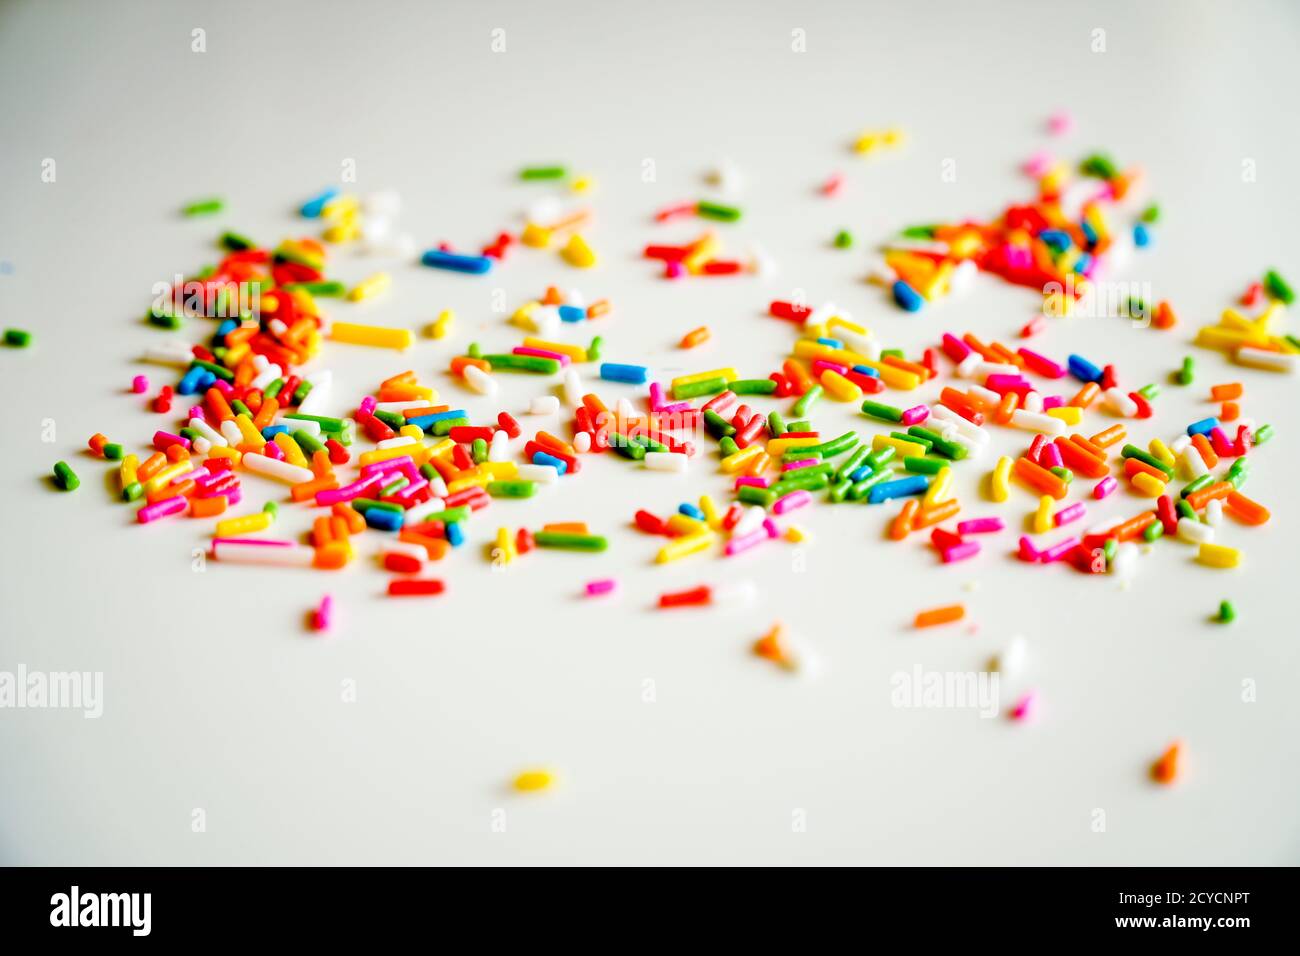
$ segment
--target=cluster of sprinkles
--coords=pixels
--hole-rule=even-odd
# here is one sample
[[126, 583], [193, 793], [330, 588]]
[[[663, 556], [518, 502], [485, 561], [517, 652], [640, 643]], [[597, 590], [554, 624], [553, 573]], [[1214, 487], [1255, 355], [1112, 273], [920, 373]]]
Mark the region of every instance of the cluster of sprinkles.
[[[381, 271], [350, 287], [328, 276], [329, 247], [359, 241], [414, 259], [414, 242], [393, 230], [400, 203], [391, 193], [358, 199], [330, 189], [301, 204], [302, 218], [321, 223], [320, 234], [265, 246], [233, 231], [220, 234], [223, 258], [153, 303], [146, 321], [172, 331], [199, 317], [220, 317], [205, 343], [164, 342], [147, 350], [145, 360], [177, 369], [176, 379], [156, 389], [142, 373], [128, 387], [165, 420], [138, 451], [96, 433], [87, 444], [93, 457], [117, 463], [121, 499], [135, 504], [141, 525], [185, 515], [215, 522], [210, 548], [216, 561], [338, 570], [353, 562], [359, 540], [375, 541], [392, 597], [437, 596], [447, 586], [430, 568], [466, 543], [495, 499], [531, 499], [549, 485], [577, 480], [588, 456], [613, 453], [629, 467], [681, 473], [695, 461], [713, 462], [730, 484], [725, 501], [706, 494], [665, 515], [639, 509], [627, 517], [652, 544], [645, 558], [661, 565], [714, 554], [726, 562], [779, 541], [805, 541], [797, 514], [819, 503], [883, 505], [889, 542], [921, 538], [941, 564], [974, 560], [994, 548], [1037, 566], [1064, 565], [1084, 574], [1130, 575], [1142, 547], [1166, 538], [1192, 545], [1202, 565], [1232, 569], [1244, 560], [1240, 549], [1219, 540], [1227, 524], [1264, 525], [1270, 512], [1243, 492], [1253, 451], [1274, 433], [1246, 415], [1246, 382], [1216, 382], [1205, 391], [1217, 414], [1152, 432], [1161, 387], [1125, 384], [1117, 365], [942, 330], [920, 356], [884, 346], [839, 305], [773, 300], [766, 311], [796, 331], [787, 358], [754, 371], [723, 365], [662, 380], [644, 363], [605, 361], [603, 336], [585, 329], [612, 316], [611, 302], [553, 286], [517, 307], [508, 322], [521, 341], [489, 352], [474, 342], [447, 364], [452, 381], [483, 397], [496, 396], [499, 374], [535, 375], [542, 386], [528, 404], [479, 421], [408, 370], [386, 377], [339, 418], [330, 370], [306, 370], [328, 342], [404, 351], [416, 340], [410, 329], [329, 320], [319, 300], [365, 301], [385, 295], [394, 280]], [[1043, 312], [1020, 331], [1022, 341], [1044, 332], [1051, 316], [1067, 316], [1105, 268], [1151, 241], [1159, 210], [1150, 205], [1125, 226], [1116, 218], [1141, 175], [1097, 154], [1072, 168], [1039, 155], [1026, 166], [1039, 185], [1035, 200], [1010, 206], [994, 221], [911, 226], [885, 248], [871, 275], [909, 313], [959, 292], [981, 271], [1044, 292]], [[1293, 371], [1300, 342], [1279, 328], [1294, 293], [1277, 271], [1269, 271], [1195, 339], [1197, 346], [1226, 351], [1246, 370]], [[489, 273], [515, 247], [557, 250], [562, 263], [585, 270], [597, 261], [584, 233], [592, 212], [550, 196], [531, 204], [519, 233], [500, 231], [475, 253], [441, 244], [417, 256], [426, 267], [474, 275]], [[671, 279], [771, 272], [766, 254], [730, 255], [712, 225], [687, 242], [643, 247]], [[578, 520], [528, 527], [496, 526], [490, 558], [507, 564], [540, 549], [603, 553], [608, 539]], [[306, 539], [274, 534], [282, 507], [236, 513], [248, 475], [286, 486], [287, 506], [314, 514]], [[953, 469], [979, 466], [995, 428], [1024, 434], [1023, 448], [986, 466], [982, 497], [1012, 519], [954, 497]], [[661, 593], [654, 604], [665, 613], [752, 600], [754, 584], [729, 574], [722, 581]], [[778, 623], [752, 643], [753, 654], [787, 671], [809, 673], [814, 658]], [[657, 225], [686, 219], [728, 224], [742, 219], [739, 206], [702, 198], [655, 211]], [[813, 420], [820, 401], [857, 405], [864, 429], [824, 435]], [[557, 164], [522, 169], [522, 181], [564, 183], [580, 200], [594, 185]], [[916, 611], [913, 628], [940, 627], [966, 618], [962, 603]], [[889, 130], [863, 133], [854, 148], [864, 154], [897, 147], [903, 134]], [[1176, 779], [1183, 745], [1176, 742], [1152, 768], [1161, 783]], [[328, 593], [307, 616], [312, 631], [331, 630], [336, 610]], [[513, 781], [520, 792], [549, 789], [554, 773], [530, 769]], [[617, 578], [596, 576], [581, 592], [594, 601], [619, 591]], [[426, 330], [434, 340], [449, 337], [456, 316], [444, 309]], [[71, 492], [81, 483], [67, 461], [52, 470], [56, 487]], [[210, 216], [225, 208], [220, 198], [185, 206], [185, 216]], [[1017, 670], [1025, 652], [1018, 638], [994, 666]], [[739, 173], [726, 164], [711, 179], [725, 193], [734, 192]], [[1160, 331], [1177, 325], [1172, 307], [1160, 301], [1151, 324]], [[566, 435], [525, 423], [564, 411]], [[704, 325], [685, 333], [678, 347], [688, 352], [712, 336]], [[1179, 387], [1192, 387], [1197, 371], [1189, 356], [1172, 375]], [[608, 404], [587, 381], [635, 389]], [[1023, 721], [1038, 705], [1031, 689], [1009, 711]], [[844, 176], [835, 172], [818, 190], [827, 197], [840, 192]], [[1225, 599], [1213, 619], [1230, 624], [1237, 608]], [[1028, 521], [1014, 548], [997, 536]], [[6, 344], [27, 346], [28, 334], [8, 329]], [[1051, 121], [1055, 132], [1070, 126], [1063, 113]], [[854, 244], [846, 230], [833, 245]]]

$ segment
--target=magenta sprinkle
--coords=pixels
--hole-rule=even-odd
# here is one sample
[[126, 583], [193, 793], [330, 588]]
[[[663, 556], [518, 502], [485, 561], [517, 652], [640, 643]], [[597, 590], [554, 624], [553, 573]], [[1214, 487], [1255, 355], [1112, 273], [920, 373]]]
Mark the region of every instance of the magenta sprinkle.
[[313, 613], [312, 618], [312, 625], [314, 630], [319, 631], [328, 630], [331, 624], [332, 616], [332, 598], [329, 594], [325, 594], [322, 598], [317, 608]]
[[1044, 467], [1050, 469], [1054, 467], [1063, 467], [1063, 460], [1059, 448], [1054, 444], [1044, 444], [1039, 457], [1039, 463]]
[[1019, 550], [1018, 555], [1021, 560], [1028, 562], [1038, 562], [1042, 560], [1042, 554], [1033, 544], [1031, 540], [1028, 536], [1022, 536], [1019, 540]]
[[908, 426], [916, 425], [923, 422], [929, 417], [930, 411], [927, 405], [922, 404], [907, 409], [902, 413], [901, 424]]
[[142, 507], [137, 513], [137, 520], [142, 524], [151, 522], [160, 518], [180, 513], [186, 510], [188, 502], [185, 497], [176, 495]]
[[962, 521], [958, 523], [957, 528], [958, 535], [1000, 532], [1005, 526], [1002, 518], [995, 516]]
[[132, 380], [132, 391], [137, 394], [141, 394], [147, 392], [149, 385], [149, 379], [143, 375], [137, 375]]
[[810, 491], [799, 489], [786, 494], [775, 501], [772, 507], [773, 514], [781, 515], [807, 505], [813, 501]]
[[1080, 544], [1080, 539], [1076, 537], [1070, 537], [1045, 550], [1040, 553], [1040, 560], [1046, 563], [1054, 562], [1063, 559]]
[[959, 338], [949, 333], [944, 333], [942, 340], [942, 346], [944, 351], [952, 361], [959, 364], [972, 353], [972, 348]]
[[552, 351], [530, 347], [520, 346], [512, 349], [513, 354], [554, 359], [559, 362], [561, 366], [567, 366], [571, 360], [569, 355]]
[[1106, 498], [1116, 490], [1118, 486], [1117, 478], [1108, 475], [1097, 482], [1093, 489], [1093, 497], [1098, 500]]
[[942, 549], [941, 556], [944, 563], [951, 563], [972, 557], [979, 553], [980, 547], [978, 543], [973, 541], [965, 541]]
[[724, 555], [731, 556], [745, 551], [770, 538], [763, 527], [739, 536], [733, 536], [727, 543], [724, 549]]
[[1082, 502], [1076, 502], [1057, 512], [1054, 517], [1055, 526], [1059, 527], [1082, 518], [1086, 513], [1086, 505]]
[[734, 490], [747, 485], [762, 488], [768, 487], [769, 483], [769, 479], [761, 477], [749, 476], [743, 476], [737, 478], [734, 484]]
[[607, 594], [613, 592], [617, 586], [617, 581], [611, 578], [589, 581], [585, 586], [586, 592], [588, 596], [595, 596]]
[[783, 463], [782, 470], [787, 471], [799, 470], [803, 468], [815, 466], [821, 463], [819, 459], [810, 458], [808, 459], [802, 459], [795, 461]]

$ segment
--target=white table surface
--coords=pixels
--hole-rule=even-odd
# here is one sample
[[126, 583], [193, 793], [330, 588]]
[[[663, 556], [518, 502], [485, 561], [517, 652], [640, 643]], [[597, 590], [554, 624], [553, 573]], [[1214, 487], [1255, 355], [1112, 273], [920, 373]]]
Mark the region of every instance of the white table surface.
[[[1096, 148], [1143, 167], [1165, 218], [1123, 275], [1173, 302], [1183, 322], [1167, 334], [1107, 318], [1055, 322], [1035, 345], [1118, 363], [1125, 384], [1166, 383], [1194, 335], [1270, 265], [1298, 281], [1295, 110], [1300, 8], [1288, 3], [652, 4], [13, 3], [0, 12], [0, 325], [31, 329], [32, 348], [0, 350], [3, 530], [0, 552], [0, 669], [102, 671], [103, 717], [64, 710], [0, 710], [0, 860], [14, 864], [465, 863], [1274, 864], [1300, 861], [1297, 636], [1293, 621], [1298, 413], [1294, 379], [1239, 369], [1200, 349], [1194, 388], [1165, 387], [1156, 420], [1129, 426], [1143, 444], [1210, 412], [1209, 383], [1245, 380], [1245, 412], [1279, 433], [1256, 457], [1247, 492], [1275, 511], [1266, 528], [1226, 524], [1220, 540], [1245, 549], [1246, 566], [1230, 573], [1198, 566], [1188, 545], [1159, 542], [1126, 590], [1114, 578], [1021, 564], [1010, 553], [1034, 498], [1019, 490], [999, 509], [976, 491], [994, 457], [956, 470], [965, 515], [1002, 514], [1012, 525], [974, 561], [942, 568], [921, 534], [901, 546], [881, 539], [895, 508], [820, 505], [799, 516], [812, 542], [653, 566], [656, 543], [628, 525], [638, 506], [662, 512], [726, 484], [707, 458], [682, 477], [651, 474], [607, 455], [531, 502], [498, 501], [472, 523], [470, 544], [436, 568], [450, 590], [438, 599], [388, 600], [370, 532], [344, 573], [190, 564], [211, 523], [181, 519], [140, 528], [84, 442], [96, 430], [139, 450], [163, 422], [125, 389], [134, 373], [171, 378], [136, 361], [145, 346], [177, 333], [139, 321], [154, 283], [217, 260], [216, 233], [232, 227], [269, 242], [314, 230], [294, 209], [355, 159], [358, 193], [395, 188], [405, 201], [401, 224], [425, 248], [443, 240], [474, 250], [548, 188], [516, 181], [520, 165], [555, 161], [594, 175], [596, 269], [582, 273], [552, 254], [520, 249], [484, 279], [337, 251], [329, 272], [349, 282], [386, 267], [395, 288], [375, 304], [326, 303], [332, 316], [421, 329], [446, 307], [460, 316], [453, 336], [397, 354], [328, 343], [312, 367], [334, 369], [336, 413], [347, 413], [386, 376], [409, 367], [477, 415], [522, 409], [542, 383], [503, 375], [499, 401], [470, 397], [444, 370], [472, 338], [495, 350], [519, 341], [491, 301], [501, 289], [511, 309], [555, 282], [616, 303], [600, 327], [608, 359], [648, 363], [668, 376], [726, 364], [763, 377], [788, 354], [794, 330], [764, 315], [768, 300], [793, 294], [839, 302], [886, 343], [916, 354], [946, 330], [1009, 340], [1037, 307], [1035, 294], [982, 275], [969, 297], [907, 316], [864, 280], [870, 248], [908, 223], [990, 217], [1033, 191], [1017, 164], [1044, 146], [1073, 161]], [[703, 174], [725, 157], [746, 175], [743, 222], [718, 229], [730, 250], [761, 240], [781, 266], [777, 277], [665, 282], [639, 252], [647, 241], [693, 238], [701, 223], [652, 224], [659, 205], [708, 194]], [[976, 671], [1017, 632], [1030, 647], [1025, 676], [1006, 692], [1036, 687], [1042, 710], [1033, 724], [890, 706], [890, 676], [900, 670]], [[611, 540], [605, 556], [534, 553], [498, 574], [482, 554], [497, 526], [584, 519]], [[744, 577], [761, 586], [760, 602], [735, 612], [650, 610], [659, 591]], [[750, 644], [779, 618], [821, 655], [822, 673], [800, 682], [750, 655]], [[847, 148], [860, 129], [897, 124], [910, 134], [905, 150], [863, 160]], [[1151, 783], [1147, 766], [1177, 736], [1188, 746], [1187, 776], [1173, 789]], [[918, 608], [962, 600], [973, 624], [916, 632], [907, 625]], [[511, 793], [513, 774], [535, 764], [556, 768], [562, 785], [542, 796]], [[825, 433], [874, 428], [852, 407], [823, 401], [814, 420]], [[325, 638], [307, 633], [302, 618], [327, 589], [336, 599], [339, 627]], [[183, 220], [179, 206], [212, 193], [229, 203], [220, 217]], [[82, 475], [76, 494], [56, 493], [45, 476], [61, 457]], [[620, 578], [619, 596], [589, 602], [580, 585], [602, 574]], [[683, 332], [706, 323], [714, 339], [689, 355], [673, 347]], [[1050, 139], [1044, 120], [1062, 107], [1078, 119], [1071, 136]], [[283, 494], [280, 486], [248, 476], [246, 507]], [[284, 505], [278, 532], [305, 532], [310, 513]], [[1124, 491], [1091, 516], [1136, 512], [1142, 501]], [[1207, 619], [1230, 596], [1241, 614], [1230, 628]], [[1026, 437], [995, 428], [994, 454], [1023, 447]], [[847, 177], [840, 199], [815, 195], [833, 170]], [[828, 247], [840, 227], [859, 239], [851, 252]], [[206, 29], [207, 52], [191, 52], [192, 29]], [[957, 182], [940, 181], [942, 160], [956, 160]], [[56, 182], [41, 182], [43, 159], [56, 160]]]

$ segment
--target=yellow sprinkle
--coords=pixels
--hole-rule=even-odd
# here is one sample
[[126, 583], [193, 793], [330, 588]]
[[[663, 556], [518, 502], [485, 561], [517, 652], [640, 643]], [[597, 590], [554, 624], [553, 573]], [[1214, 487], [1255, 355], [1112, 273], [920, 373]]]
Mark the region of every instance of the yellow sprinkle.
[[258, 430], [253, 424], [251, 419], [248, 415], [241, 413], [236, 416], [234, 420], [239, 429], [244, 442], [260, 447], [265, 444], [265, 440]]
[[829, 329], [841, 328], [845, 330], [853, 332], [861, 336], [869, 337], [871, 333], [866, 327], [860, 325], [849, 321], [837, 316], [832, 316], [827, 323]]
[[1076, 426], [1081, 422], [1082, 418], [1083, 409], [1076, 406], [1059, 406], [1051, 409], [1047, 410], [1046, 414], [1052, 417], [1057, 418], [1072, 426]]
[[1039, 505], [1034, 515], [1033, 522], [1033, 530], [1035, 534], [1045, 534], [1054, 528], [1054, 509], [1055, 499], [1049, 495], [1042, 495], [1039, 500]]
[[418, 426], [410, 424], [401, 426], [398, 430], [398, 435], [402, 437], [410, 437], [420, 441], [424, 435], [423, 430]]
[[712, 498], [708, 494], [700, 496], [699, 505], [701, 511], [705, 517], [705, 521], [712, 529], [717, 530], [720, 525], [722, 516], [720, 514]]
[[581, 234], [574, 233], [562, 251], [563, 258], [572, 265], [579, 268], [590, 268], [596, 264], [596, 255]]
[[358, 458], [358, 464], [362, 466], [377, 462], [410, 455], [417, 465], [425, 464], [431, 454], [431, 448], [418, 443], [407, 444], [368, 451], [361, 454]]
[[521, 242], [525, 245], [535, 248], [543, 248], [548, 247], [552, 239], [552, 230], [534, 223], [527, 223], [521, 234]]
[[724, 473], [733, 474], [741, 470], [744, 464], [763, 451], [762, 446], [756, 445], [751, 445], [721, 459], [721, 467]]
[[574, 192], [581, 193], [586, 193], [595, 188], [595, 181], [591, 176], [583, 175], [574, 179], [571, 188]]
[[819, 437], [799, 437], [791, 438], [779, 437], [767, 441], [766, 451], [769, 456], [781, 456], [785, 451], [795, 448], [810, 446], [820, 444], [823, 440]]
[[1163, 441], [1157, 438], [1153, 438], [1149, 444], [1149, 450], [1152, 455], [1165, 464], [1173, 466], [1176, 461], [1176, 457], [1173, 453]]
[[301, 467], [310, 467], [310, 463], [295, 440], [286, 433], [280, 433], [275, 436], [274, 441], [284, 454], [286, 461], [290, 464]]
[[1011, 458], [1002, 455], [999, 459], [990, 475], [990, 498], [996, 502], [1005, 502], [1009, 495], [1009, 488], [1010, 476], [1013, 463]]
[[520, 773], [513, 781], [514, 788], [521, 792], [540, 792], [551, 788], [555, 782], [555, 777], [552, 772], [541, 769], [531, 769]]
[[573, 362], [587, 362], [587, 350], [582, 346], [564, 343], [559, 343], [541, 339], [531, 336], [526, 336], [524, 340], [524, 346], [568, 355]]
[[496, 546], [494, 550], [493, 558], [500, 560], [502, 564], [509, 564], [516, 555], [514, 539], [509, 528], [504, 526], [499, 528], [496, 537]]
[[668, 529], [680, 536], [687, 536], [707, 531], [708, 527], [704, 522], [679, 512], [668, 518], [665, 524]]
[[488, 461], [477, 466], [481, 471], [495, 480], [512, 480], [518, 478], [518, 465], [512, 461], [502, 461], [498, 462]]
[[1203, 543], [1199, 545], [1198, 559], [1201, 563], [1211, 567], [1220, 568], [1230, 568], [1237, 567], [1241, 560], [1241, 552], [1237, 549], [1211, 543]]
[[796, 525], [791, 525], [787, 527], [784, 535], [787, 540], [793, 543], [799, 543], [808, 540], [808, 535], [802, 528]]
[[330, 339], [337, 342], [403, 350], [412, 345], [413, 337], [412, 332], [408, 329], [391, 328], [351, 323], [335, 323], [331, 326]]
[[431, 337], [438, 339], [444, 338], [448, 333], [455, 318], [455, 313], [451, 310], [443, 310], [439, 315], [437, 319], [430, 325], [430, 333]]
[[945, 466], [934, 475], [928, 488], [923, 498], [923, 508], [929, 508], [948, 499], [951, 495], [952, 475], [951, 469]]
[[716, 536], [710, 531], [705, 530], [694, 534], [675, 539], [661, 548], [656, 557], [656, 563], [668, 563], [704, 550], [714, 541]]
[[858, 385], [836, 371], [832, 369], [826, 369], [822, 374], [821, 383], [828, 395], [837, 400], [847, 402], [858, 401], [862, 396], [862, 390]]
[[120, 464], [119, 474], [121, 488], [123, 489], [136, 482], [137, 478], [138, 460], [138, 456], [131, 454], [124, 456]]
[[1165, 492], [1165, 484], [1153, 475], [1147, 472], [1138, 472], [1131, 478], [1132, 487], [1147, 498], [1157, 498]]
[[873, 451], [886, 447], [894, 448], [899, 458], [913, 456], [923, 456], [927, 450], [923, 444], [902, 440], [889, 435], [878, 434], [873, 437], [872, 446]]
[[270, 526], [273, 520], [272, 514], [266, 512], [257, 512], [252, 514], [238, 517], [229, 518], [218, 521], [215, 527], [215, 537], [236, 537], [264, 530]]
[[362, 301], [370, 299], [388, 290], [391, 285], [391, 277], [388, 273], [380, 272], [372, 275], [351, 289], [346, 297], [351, 301]]
[[673, 388], [715, 378], [722, 378], [729, 382], [736, 380], [738, 376], [736, 370], [730, 367], [690, 374], [672, 379], [670, 384]]

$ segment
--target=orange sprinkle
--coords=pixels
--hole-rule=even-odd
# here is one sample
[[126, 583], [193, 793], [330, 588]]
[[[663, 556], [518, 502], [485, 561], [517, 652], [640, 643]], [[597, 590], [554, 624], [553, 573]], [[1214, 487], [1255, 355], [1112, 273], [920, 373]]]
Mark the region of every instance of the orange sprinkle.
[[914, 622], [915, 628], [923, 628], [952, 622], [962, 619], [965, 615], [964, 605], [959, 604], [929, 609], [917, 613]]
[[1192, 443], [1199, 453], [1203, 460], [1207, 468], [1212, 469], [1218, 465], [1219, 459], [1210, 442], [1204, 434], [1198, 433], [1192, 437]]
[[957, 514], [960, 510], [960, 502], [956, 499], [949, 499], [929, 508], [922, 508], [916, 514], [913, 520], [913, 528], [917, 530], [937, 524]]
[[192, 499], [190, 505], [190, 516], [195, 517], [209, 517], [222, 514], [226, 509], [229, 499], [224, 495], [216, 495], [211, 497]]
[[707, 341], [711, 336], [711, 332], [707, 326], [701, 326], [687, 333], [680, 341], [680, 347], [684, 349], [688, 349]]
[[1270, 517], [1270, 513], [1268, 509], [1243, 495], [1239, 491], [1233, 490], [1227, 494], [1225, 501], [1225, 509], [1236, 518], [1246, 524], [1257, 525], [1266, 523]]
[[1182, 743], [1176, 740], [1152, 766], [1152, 776], [1158, 782], [1164, 784], [1170, 784], [1176, 781], [1181, 772]]
[[585, 535], [589, 533], [588, 525], [584, 522], [561, 522], [559, 523], [551, 523], [543, 525], [543, 530], [549, 532]]
[[918, 501], [914, 498], [910, 498], [903, 504], [902, 508], [891, 524], [888, 536], [893, 540], [904, 540], [913, 529], [913, 522], [920, 506]]
[[1224, 498], [1235, 490], [1235, 486], [1226, 481], [1220, 481], [1207, 486], [1188, 495], [1186, 499], [1191, 506], [1198, 511], [1204, 507], [1210, 500]]
[[1100, 393], [1100, 388], [1098, 384], [1094, 382], [1089, 382], [1083, 386], [1070, 402], [1070, 405], [1074, 407], [1087, 408], [1094, 402]]
[[1212, 386], [1210, 392], [1212, 401], [1228, 401], [1240, 399], [1243, 394], [1243, 387], [1241, 383], [1235, 382], [1216, 385]]
[[1049, 495], [1058, 500], [1064, 499], [1068, 492], [1068, 487], [1062, 479], [1048, 470], [1027, 458], [1023, 457], [1017, 459], [1013, 466], [1013, 473], [1036, 490]]
[[1227, 422], [1235, 421], [1240, 416], [1240, 407], [1238, 403], [1234, 401], [1226, 401], [1221, 404], [1220, 420]]
[[1092, 436], [1090, 440], [1095, 444], [1104, 448], [1123, 440], [1127, 434], [1125, 429], [1122, 425], [1116, 424]]

